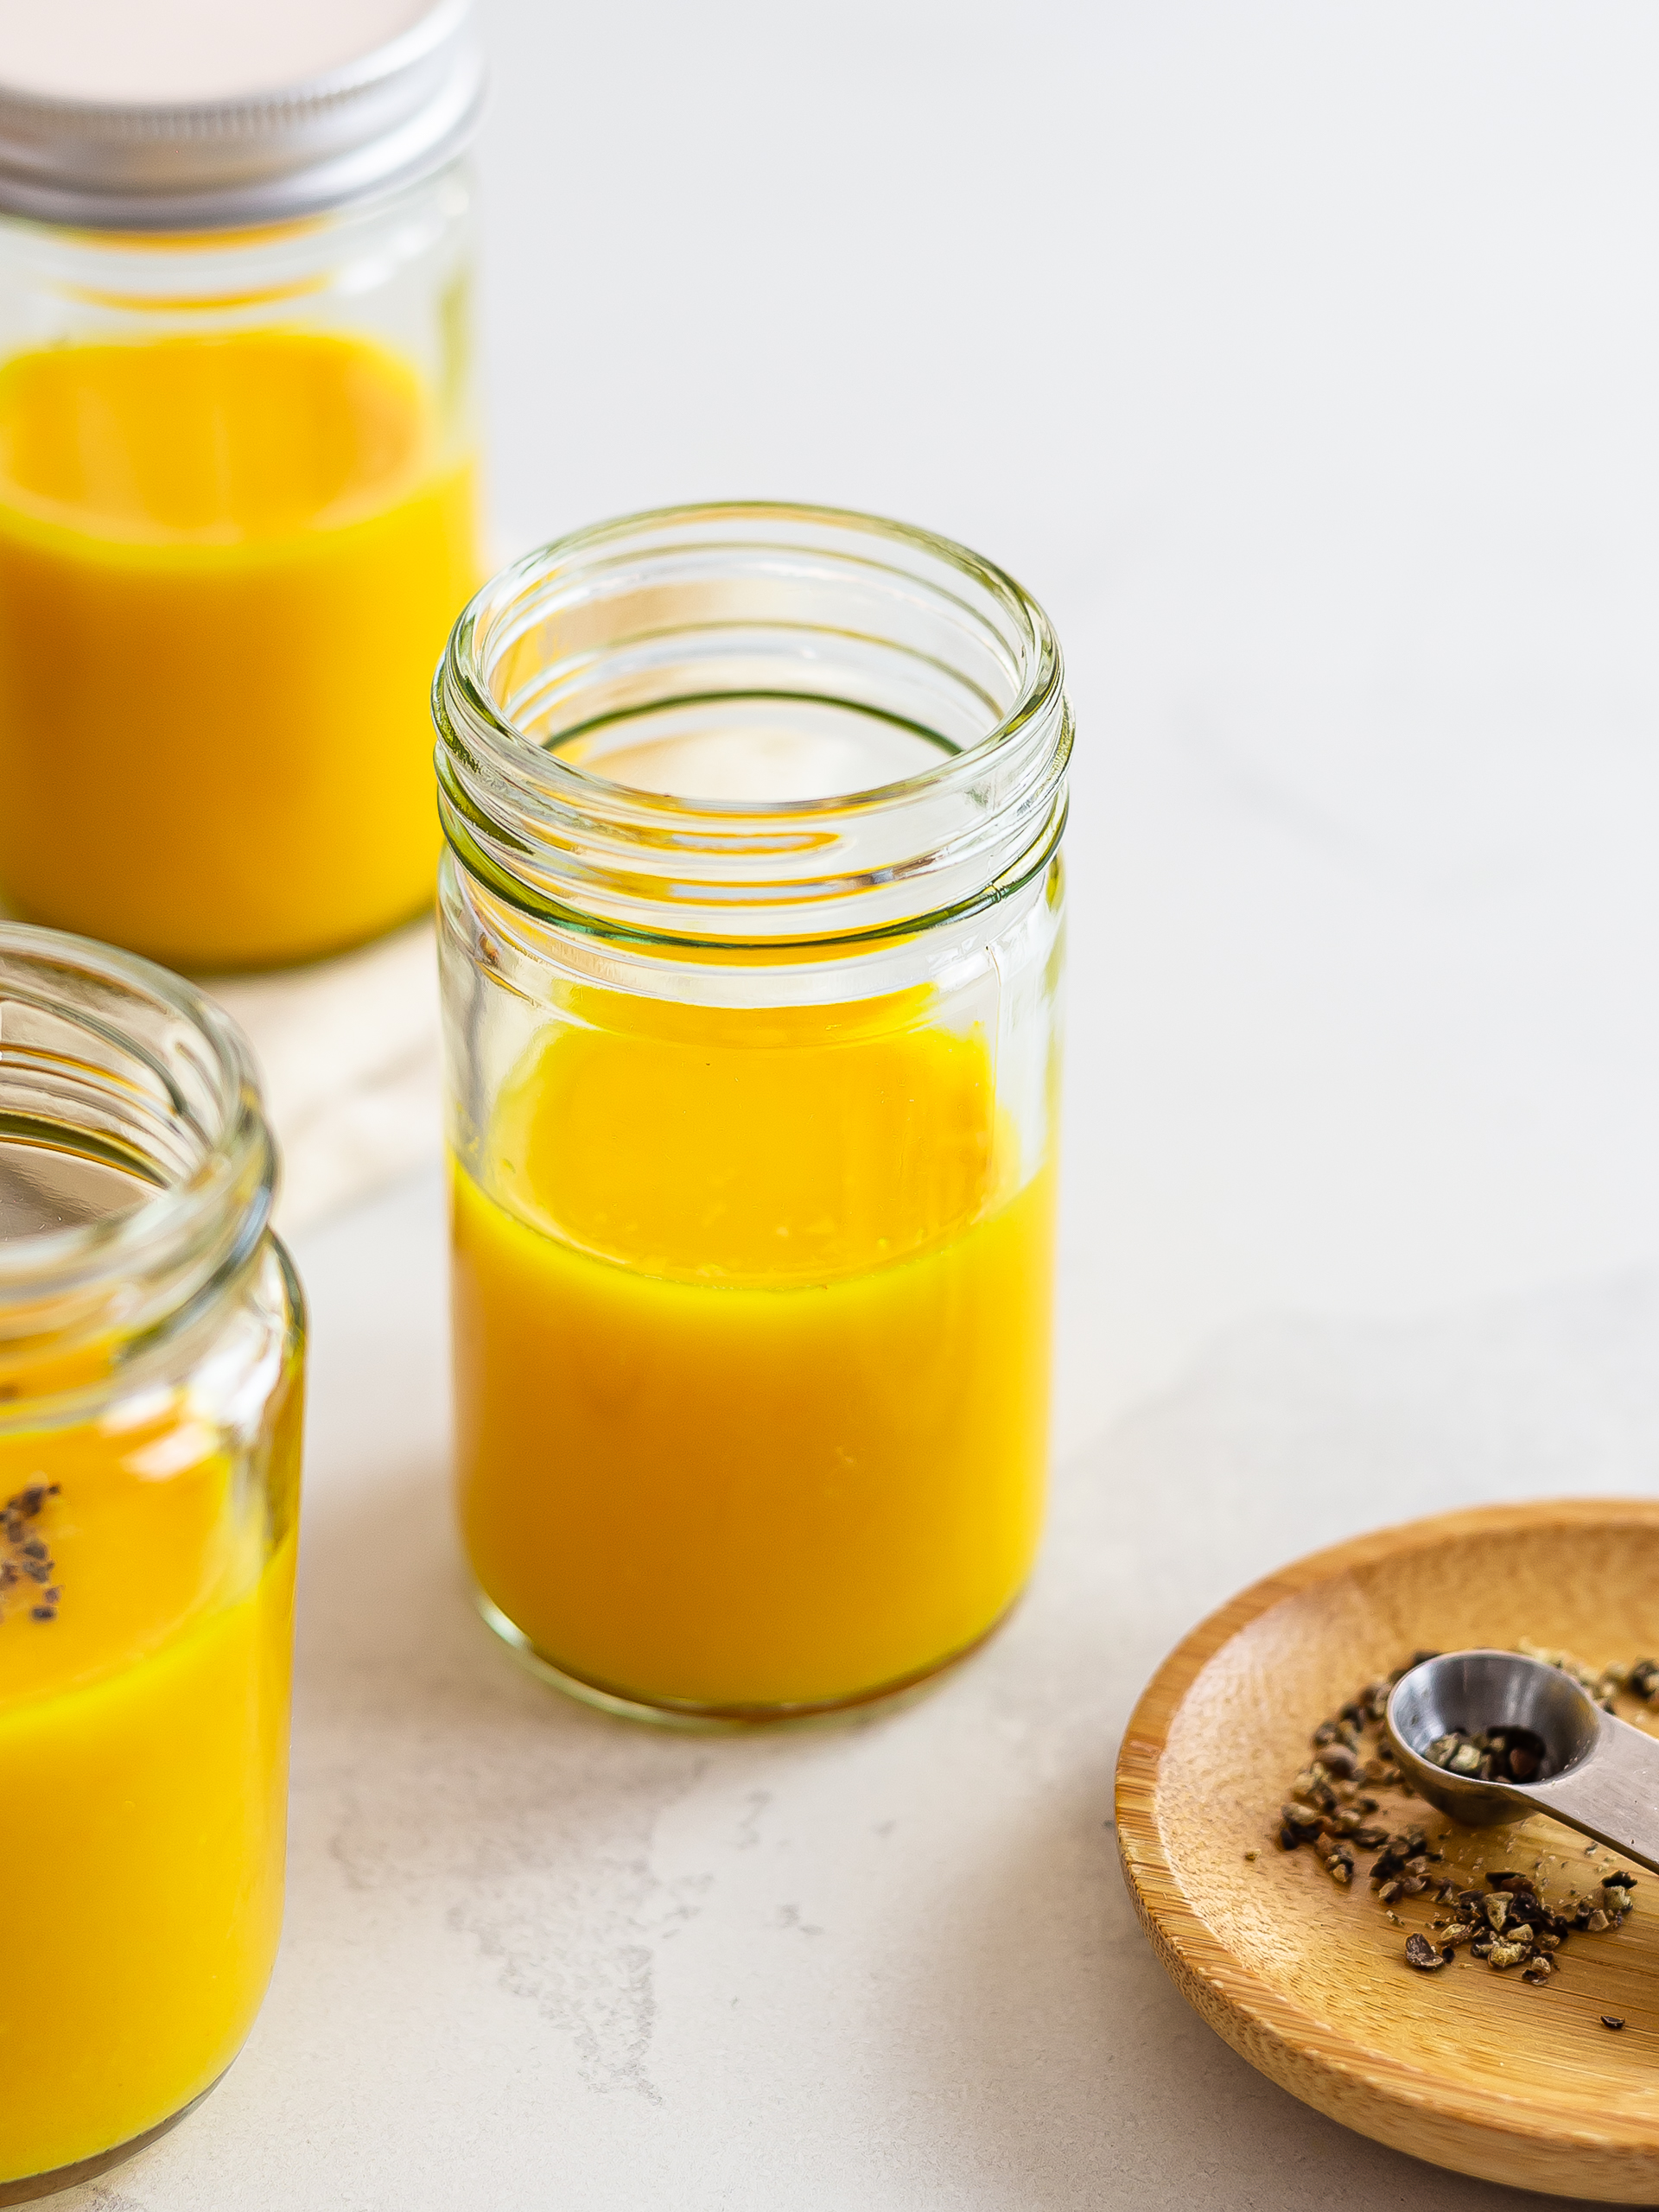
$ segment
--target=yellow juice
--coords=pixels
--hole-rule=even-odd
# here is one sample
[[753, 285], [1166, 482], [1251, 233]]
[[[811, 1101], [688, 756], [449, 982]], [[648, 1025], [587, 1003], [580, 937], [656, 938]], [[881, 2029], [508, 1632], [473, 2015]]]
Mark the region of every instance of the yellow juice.
[[1053, 1203], [1052, 1166], [1018, 1166], [1018, 1136], [998, 1113], [986, 1039], [933, 1025], [908, 997], [857, 1007], [728, 1014], [646, 1004], [607, 1009], [608, 1027], [564, 1027], [534, 1047], [501, 1097], [475, 1173], [455, 1165], [453, 1217], [460, 1502], [466, 1541], [482, 1592], [539, 1654], [580, 1681], [644, 1701], [722, 1708], [837, 1704], [928, 1673], [988, 1630], [1025, 1581], [1040, 1530], [1046, 1446]]
[[187, 969], [270, 965], [315, 956], [372, 937], [430, 903], [438, 842], [430, 785], [427, 688], [450, 621], [477, 582], [473, 467], [442, 450], [433, 400], [412, 369], [372, 343], [319, 332], [252, 332], [139, 343], [65, 346], [16, 356], [0, 368], [0, 890], [26, 917], [127, 945]]
[[[294, 1540], [251, 1497], [247, 1465], [227, 1456], [215, 1433], [176, 1403], [130, 1427], [87, 1426], [0, 1436], [0, 1893], [11, 1901], [12, 1943], [0, 1995], [0, 2184], [76, 2164], [156, 2128], [211, 2086], [233, 2057], [257, 2012], [275, 1955], [281, 1920]], [[278, 1417], [276, 1501], [290, 1497], [298, 1429], [297, 1388]]]

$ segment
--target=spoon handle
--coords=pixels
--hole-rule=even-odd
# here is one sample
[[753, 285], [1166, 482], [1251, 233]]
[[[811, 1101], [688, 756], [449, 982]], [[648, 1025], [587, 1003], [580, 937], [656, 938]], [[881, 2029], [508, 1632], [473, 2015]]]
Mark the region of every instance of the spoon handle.
[[1659, 1742], [1616, 1716], [1602, 1712], [1594, 1748], [1561, 1775], [1525, 1786], [1512, 1786], [1513, 1794], [1536, 1809], [1583, 1833], [1657, 1874], [1659, 1869]]

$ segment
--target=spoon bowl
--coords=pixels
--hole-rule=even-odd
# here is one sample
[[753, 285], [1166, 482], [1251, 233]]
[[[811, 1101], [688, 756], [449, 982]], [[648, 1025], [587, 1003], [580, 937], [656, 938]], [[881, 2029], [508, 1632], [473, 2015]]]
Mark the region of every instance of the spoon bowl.
[[1389, 1700], [1388, 1723], [1403, 1770], [1426, 1800], [1464, 1825], [1478, 1827], [1514, 1821], [1536, 1808], [1526, 1789], [1509, 1781], [1458, 1774], [1429, 1759], [1430, 1748], [1448, 1734], [1475, 1736], [1496, 1727], [1524, 1731], [1540, 1741], [1543, 1751], [1534, 1778], [1538, 1781], [1567, 1775], [1595, 1751], [1603, 1715], [1581, 1688], [1560, 1669], [1541, 1661], [1499, 1649], [1477, 1649], [1438, 1656], [1418, 1665], [1402, 1677]]

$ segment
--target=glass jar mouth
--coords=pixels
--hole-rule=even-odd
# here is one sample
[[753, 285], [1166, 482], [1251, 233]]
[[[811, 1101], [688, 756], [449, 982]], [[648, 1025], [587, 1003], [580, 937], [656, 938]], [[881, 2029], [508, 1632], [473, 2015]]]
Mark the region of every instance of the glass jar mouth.
[[0, 1141], [102, 1166], [118, 1188], [143, 1194], [88, 1217], [0, 1236], [0, 1376], [10, 1355], [114, 1336], [128, 1343], [179, 1323], [245, 1266], [264, 1237], [275, 1195], [276, 1159], [250, 1054], [234, 1024], [190, 984], [144, 959], [75, 936], [25, 924], [0, 922]]
[[[755, 501], [642, 512], [575, 532], [525, 556], [481, 589], [457, 620], [434, 684], [441, 816], [462, 865], [513, 904], [575, 927], [666, 941], [774, 944], [889, 932], [988, 895], [1015, 868], [1023, 881], [1059, 836], [1071, 734], [1058, 641], [1040, 605], [993, 563], [936, 533], [847, 510]], [[770, 788], [741, 788], [768, 742], [785, 770]], [[788, 788], [809, 760], [836, 758], [827, 787]], [[620, 755], [629, 773], [605, 772]]]

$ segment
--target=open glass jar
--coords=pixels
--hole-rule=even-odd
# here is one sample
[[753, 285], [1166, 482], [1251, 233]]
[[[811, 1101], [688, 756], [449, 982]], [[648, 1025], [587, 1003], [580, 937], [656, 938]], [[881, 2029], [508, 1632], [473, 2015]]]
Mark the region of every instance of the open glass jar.
[[285, 1255], [268, 1230], [274, 1158], [246, 1052], [227, 1021], [187, 986], [146, 963], [56, 932], [0, 924], [0, 1891], [10, 1903], [14, 1939], [0, 2009], [0, 2202], [20, 2202], [99, 2173], [179, 2119], [229, 2066], [257, 2012], [275, 1955], [282, 1910], [289, 1700], [303, 1332], [301, 1297]]
[[463, 156], [480, 81], [461, 0], [343, 0], [279, 37], [292, 12], [152, 3], [133, 15], [138, 51], [111, 60], [77, 31], [79, 11], [42, 10], [43, 29], [0, 55], [0, 897], [27, 918], [88, 933], [194, 971], [283, 965], [364, 941], [430, 907], [440, 841], [431, 807], [426, 699], [431, 670], [458, 609], [479, 582], [470, 296], [473, 185]]
[[1057, 644], [1042, 611], [1005, 575], [958, 545], [890, 523], [823, 510], [745, 505], [652, 514], [586, 531], [522, 560], [480, 594], [454, 630], [435, 691], [446, 856], [439, 899], [454, 1155], [454, 1298], [461, 1520], [486, 1619], [534, 1665], [591, 1702], [651, 1718], [726, 1723], [827, 1711], [915, 1683], [975, 1645], [1024, 1584], [1039, 1535], [1046, 1456], [1062, 906], [1059, 849], [1071, 730]]

